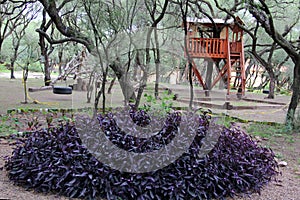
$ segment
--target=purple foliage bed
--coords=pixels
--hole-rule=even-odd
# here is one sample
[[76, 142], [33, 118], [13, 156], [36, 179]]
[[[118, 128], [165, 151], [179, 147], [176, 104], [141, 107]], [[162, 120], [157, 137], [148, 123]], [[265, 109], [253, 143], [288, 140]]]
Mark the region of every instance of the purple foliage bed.
[[[89, 151], [83, 143], [76, 124], [68, 124], [43, 130], [36, 131], [29, 134], [24, 138], [19, 139], [18, 144], [11, 157], [7, 158], [6, 167], [10, 180], [17, 184], [27, 188], [32, 188], [39, 192], [52, 192], [71, 197], [79, 197], [89, 199], [100, 197], [110, 199], [220, 199], [230, 196], [244, 194], [259, 193], [263, 186], [270, 181], [277, 173], [277, 163], [274, 159], [274, 153], [269, 149], [261, 147], [247, 134], [235, 127], [229, 128], [221, 127], [218, 140], [213, 149], [206, 156], [199, 156], [204, 138], [208, 137], [209, 121], [209, 116], [204, 113], [199, 115], [193, 114], [197, 120], [197, 128], [191, 131], [195, 131], [195, 136], [187, 151], [186, 151], [172, 163], [158, 170], [142, 173], [132, 173], [116, 170], [101, 162]], [[160, 131], [156, 134], [147, 138], [139, 138], [126, 133], [117, 124], [113, 114], [99, 115], [97, 120], [87, 120], [82, 117], [81, 122], [89, 125], [89, 130], [103, 131], [106, 137], [115, 145], [128, 151], [135, 152], [149, 152], [161, 149], [170, 142], [178, 133], [178, 127], [183, 120], [183, 116], [175, 112], [167, 116]], [[146, 126], [162, 119], [151, 118], [144, 112], [131, 110], [130, 116], [136, 124]]]

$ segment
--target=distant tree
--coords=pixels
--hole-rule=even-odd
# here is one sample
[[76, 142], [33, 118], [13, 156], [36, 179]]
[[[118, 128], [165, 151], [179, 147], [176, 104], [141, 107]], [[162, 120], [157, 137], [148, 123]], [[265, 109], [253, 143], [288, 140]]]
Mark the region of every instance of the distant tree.
[[[21, 53], [20, 50], [21, 41], [22, 41], [25, 34], [26, 29], [30, 23], [34, 18], [36, 18], [38, 10], [35, 9], [34, 5], [29, 5], [27, 8], [26, 12], [22, 13], [19, 17], [19, 26], [18, 26], [14, 29], [13, 30], [11, 35], [12, 37], [12, 41], [13, 53], [10, 59], [10, 69], [11, 73], [10, 78], [13, 79], [15, 78], [14, 74], [15, 64], [16, 61], [20, 53]], [[21, 51], [25, 51], [26, 47], [21, 50]]]
[[[26, 6], [30, 3], [26, 1], [12, 1], [2, 0], [1, 2], [0, 0], [0, 61], [4, 61], [5, 57], [2, 57], [2, 53], [3, 49], [2, 50], [4, 40], [10, 36], [16, 28], [24, 23], [24, 17], [28, 11]], [[31, 4], [34, 1], [30, 1]]]
[[[151, 58], [150, 55], [151, 36], [154, 30], [155, 40], [155, 48], [156, 58], [155, 62], [156, 66], [156, 71], [157, 77], [156, 75], [155, 90], [155, 96], [157, 99], [158, 93], [158, 83], [159, 79], [157, 76], [159, 75], [160, 57], [160, 53], [157, 32], [157, 26], [159, 22], [163, 19], [166, 12], [168, 6], [169, 0], [164, 0], [164, 3], [161, 5], [157, 3], [158, 2], [154, 0], [152, 1], [145, 1], [145, 5], [150, 16], [151, 20], [151, 24], [147, 32], [145, 49], [146, 63], [142, 79], [142, 81], [138, 90], [137, 99], [136, 97], [135, 107], [139, 106], [142, 94], [147, 82], [150, 65]], [[161, 11], [159, 13], [158, 11], [158, 7], [160, 6]]]

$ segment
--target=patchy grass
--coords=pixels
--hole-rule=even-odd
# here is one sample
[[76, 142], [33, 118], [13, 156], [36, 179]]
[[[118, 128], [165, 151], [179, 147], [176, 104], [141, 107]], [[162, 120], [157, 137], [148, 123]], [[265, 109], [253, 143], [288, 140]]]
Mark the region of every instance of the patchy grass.
[[247, 127], [247, 129], [246, 129], [248, 133], [255, 136], [259, 136], [263, 138], [281, 137], [292, 140], [291, 139], [292, 137], [292, 133], [291, 132], [285, 125], [281, 124], [273, 124], [257, 123], [250, 123]]
[[287, 161], [289, 166], [294, 167], [298, 169], [300, 164], [300, 136], [299, 132], [291, 130], [283, 124], [269, 125], [261, 123], [250, 123], [248, 124], [242, 124], [243, 128], [245, 129], [247, 133], [251, 135], [259, 141], [261, 145], [272, 149], [275, 153], [276, 157], [279, 161]]

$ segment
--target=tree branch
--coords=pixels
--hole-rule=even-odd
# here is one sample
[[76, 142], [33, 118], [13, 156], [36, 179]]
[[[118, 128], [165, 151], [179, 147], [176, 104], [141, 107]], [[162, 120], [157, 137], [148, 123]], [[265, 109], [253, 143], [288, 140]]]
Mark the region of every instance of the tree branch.
[[67, 27], [63, 22], [61, 16], [59, 16], [58, 9], [57, 10], [55, 1], [41, 0], [39, 0], [40, 4], [41, 2], [50, 17], [55, 24], [57, 29], [65, 36], [69, 38], [62, 41], [67, 41], [65, 40], [71, 41], [75, 41], [80, 43], [86, 46], [89, 52], [90, 52], [95, 48], [93, 42], [86, 36], [79, 32], [75, 30], [70, 27]]

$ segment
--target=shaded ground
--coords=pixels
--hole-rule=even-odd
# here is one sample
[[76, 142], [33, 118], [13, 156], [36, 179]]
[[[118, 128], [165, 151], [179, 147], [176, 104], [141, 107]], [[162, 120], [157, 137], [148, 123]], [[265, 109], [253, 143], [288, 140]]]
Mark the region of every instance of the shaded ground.
[[[246, 199], [263, 200], [295, 200], [299, 199], [300, 193], [300, 133], [295, 133], [291, 135], [286, 134], [282, 134], [274, 127], [274, 131], [270, 130], [266, 130], [266, 127], [247, 123], [239, 124], [243, 129], [247, 129], [259, 140], [261, 140], [261, 146], [271, 147], [276, 154], [279, 161], [287, 161], [288, 166], [279, 168], [283, 175], [278, 177], [278, 182], [272, 182], [263, 190], [261, 196], [255, 195]], [[238, 100], [234, 93], [228, 96], [224, 91], [217, 90], [212, 92], [210, 98], [205, 97], [204, 92], [199, 88], [195, 90], [195, 99], [194, 103], [198, 107], [205, 105], [217, 113], [222, 113], [248, 120], [284, 123], [286, 112], [290, 97], [286, 96], [276, 96], [276, 100], [268, 100], [264, 99], [265, 95], [246, 93], [245, 100]], [[73, 91], [73, 95], [59, 95], [53, 94], [51, 90], [32, 93], [29, 93], [29, 104], [20, 104], [24, 99], [23, 87], [21, 79], [12, 80], [5, 78], [1, 78], [0, 72], [0, 114], [5, 115], [8, 109], [19, 108], [77, 108], [92, 107], [92, 104], [86, 104], [86, 92], [81, 92]], [[67, 199], [67, 198], [50, 195], [38, 194], [13, 185], [8, 179], [5, 171], [0, 171], [0, 199]], [[165, 85], [161, 87], [169, 87], [174, 93], [178, 94], [178, 100], [174, 106], [186, 107], [188, 105], [189, 91], [187, 86]], [[107, 106], [115, 106], [123, 104], [123, 98], [120, 89], [116, 84], [111, 95], [107, 95]], [[11, 154], [12, 148], [9, 141], [5, 139], [0, 139], [0, 154], [2, 158]], [[42, 85], [42, 79], [38, 74], [28, 81], [29, 87]], [[227, 101], [236, 109], [227, 110], [222, 108], [223, 104]], [[3, 167], [4, 163], [3, 159], [0, 159], [0, 167]], [[33, 99], [41, 103], [38, 104], [32, 104]], [[59, 85], [66, 85], [70, 83], [60, 82]], [[238, 107], [244, 107], [244, 109], [238, 109]], [[152, 93], [150, 90], [145, 93]], [[234, 198], [238, 200], [244, 198]], [[254, 99], [257, 101], [249, 101]]]

